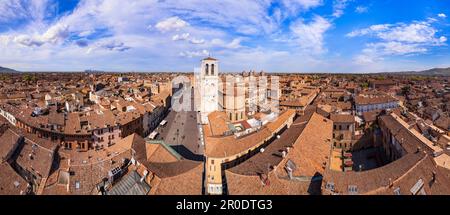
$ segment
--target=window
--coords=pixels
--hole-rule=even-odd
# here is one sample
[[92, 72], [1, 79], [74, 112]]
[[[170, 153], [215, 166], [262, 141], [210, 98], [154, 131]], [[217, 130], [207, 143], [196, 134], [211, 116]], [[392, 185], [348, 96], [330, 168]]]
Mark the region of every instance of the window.
[[211, 64], [211, 75], [215, 75], [214, 74], [215, 65], [213, 64]]
[[357, 186], [353, 185], [349, 185], [348, 188], [348, 193], [351, 194], [357, 194], [358, 193], [357, 190]]
[[80, 189], [80, 182], [78, 181], [75, 182], [75, 187], [76, 189]]
[[208, 75], [209, 65], [210, 64], [206, 64], [205, 67], [205, 75]]
[[335, 187], [333, 182], [327, 182], [326, 187], [326, 189], [331, 190], [329, 191], [334, 192]]

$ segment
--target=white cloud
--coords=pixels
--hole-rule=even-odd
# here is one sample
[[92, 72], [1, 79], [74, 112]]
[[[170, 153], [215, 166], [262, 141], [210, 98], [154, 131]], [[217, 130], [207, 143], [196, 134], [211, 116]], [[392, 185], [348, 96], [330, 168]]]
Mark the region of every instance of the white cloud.
[[15, 21], [20, 20], [29, 19], [38, 22], [40, 22], [53, 11], [48, 11], [52, 5], [50, 0], [36, 0], [32, 1], [28, 0], [0, 0], [0, 23], [15, 20]]
[[44, 44], [44, 42], [38, 39], [31, 37], [32, 36], [22, 34], [22, 35], [15, 36], [13, 39], [14, 42], [24, 46], [40, 46]]
[[195, 44], [201, 44], [205, 43], [205, 40], [203, 39], [191, 38], [189, 41], [190, 43]]
[[430, 21], [423, 21], [421, 22], [415, 21], [408, 24], [402, 23], [373, 25], [367, 28], [356, 30], [347, 34], [348, 37], [367, 36], [374, 37], [377, 42], [371, 42], [367, 44], [360, 54], [355, 57], [355, 61], [358, 63], [372, 63], [384, 59], [385, 56], [403, 56], [427, 53], [431, 47], [445, 45], [447, 38], [443, 36], [437, 36], [438, 30], [432, 26]]
[[[208, 56], [211, 52], [230, 68], [239, 71], [244, 69], [241, 62], [258, 69], [293, 71], [299, 68], [309, 71], [313, 71], [323, 65], [330, 56], [320, 55], [326, 52], [325, 35], [332, 26], [334, 18], [341, 16], [350, 1], [335, 1], [335, 7], [331, 14], [314, 17], [310, 20], [302, 18], [305, 12], [324, 5], [324, 0], [280, 0], [277, 5], [271, 0], [222, 0], [206, 5], [204, 0], [134, 0], [132, 4], [126, 4], [120, 0], [80, 0], [75, 10], [49, 18], [53, 0], [23, 0], [31, 4], [15, 5], [17, 10], [12, 7], [1, 7], [10, 2], [19, 2], [19, 0], [0, 0], [0, 22], [12, 20], [31, 20], [22, 26], [0, 33], [0, 49], [10, 50], [9, 55], [0, 55], [0, 64], [7, 63], [25, 65], [32, 70], [34, 66], [41, 70], [46, 68], [75, 69], [83, 69], [87, 68], [121, 70], [139, 69], [148, 70], [170, 70], [191, 69], [194, 59], [188, 59], [184, 62], [180, 62], [179, 56], [190, 58]], [[373, 32], [383, 28], [390, 29], [394, 26], [373, 26], [362, 35], [370, 35], [381, 41], [371, 41], [373, 44], [395, 42], [403, 44], [381, 44], [362, 47], [368, 50], [365, 54], [375, 61], [384, 57], [375, 53], [371, 55], [370, 51], [384, 53], [405, 53], [411, 51], [420, 51], [420, 47], [429, 50], [426, 46], [411, 47], [403, 46], [405, 42], [385, 40], [375, 36]], [[437, 43], [445, 43], [447, 38], [440, 35], [435, 37]], [[286, 30], [284, 23], [293, 23]]]
[[356, 64], [363, 65], [372, 64], [376, 61], [373, 56], [368, 55], [364, 54], [359, 54], [361, 55], [357, 55], [354, 59], [354, 61]]
[[227, 47], [231, 49], [233, 49], [241, 47], [241, 39], [234, 39], [229, 43], [228, 42]]
[[341, 17], [344, 13], [345, 8], [346, 8], [348, 3], [353, 0], [334, 0], [333, 3], [333, 13], [332, 15], [337, 18]]
[[47, 43], [54, 44], [60, 43], [64, 41], [69, 35], [68, 27], [67, 25], [59, 24], [59, 23], [52, 26], [46, 31], [42, 34], [20, 34], [13, 36], [11, 37], [13, 37], [12, 41], [21, 45], [26, 46], [33, 46], [38, 47], [43, 45]]
[[423, 53], [427, 51], [428, 50], [424, 47], [418, 44], [409, 44], [398, 42], [382, 42], [380, 43], [371, 43], [367, 45], [367, 49], [371, 49], [373, 53], [378, 53], [382, 55], [401, 55], [412, 54]]
[[87, 31], [83, 31], [78, 34], [78, 36], [82, 37], [86, 37], [96, 32], [93, 30], [85, 30]]
[[290, 8], [296, 10], [296, 11], [300, 9], [305, 10], [319, 6], [323, 4], [323, 1], [321, 0], [282, 0], [282, 3], [288, 8]]
[[446, 18], [447, 17], [446, 14], [442, 13], [440, 13], [439, 12], [438, 17], [442, 18]]
[[414, 22], [409, 24], [401, 23], [393, 24], [389, 24], [373, 25], [368, 28], [361, 29], [353, 31], [347, 34], [348, 37], [364, 36], [366, 35], [373, 36], [382, 40], [389, 41], [393, 41], [413, 43], [429, 43], [431, 44], [440, 42], [438, 38], [436, 38], [436, 33], [439, 31], [433, 27], [429, 22]]
[[240, 48], [241, 46], [240, 41], [241, 43], [241, 39], [240, 38], [236, 38], [234, 39], [230, 42], [226, 42], [221, 39], [216, 38], [211, 41], [211, 45], [218, 47], [226, 48], [229, 49], [233, 49]]
[[379, 42], [377, 43], [370, 43], [365, 46], [367, 47], [363, 49], [361, 53], [354, 57], [354, 63], [361, 65], [366, 65], [378, 63], [384, 60], [386, 56], [398, 56], [411, 55], [415, 55], [428, 52], [427, 48], [419, 44], [410, 44], [399, 42]]
[[11, 37], [7, 35], [0, 35], [0, 45], [7, 46], [11, 40]]
[[184, 51], [179, 53], [180, 56], [185, 57], [190, 57], [188, 58], [197, 57], [208, 56], [209, 54], [210, 53], [206, 50], [203, 50], [199, 51]]
[[58, 24], [52, 26], [41, 36], [43, 41], [53, 43], [55, 43], [63, 41], [69, 36], [69, 33], [68, 26], [64, 24]]
[[299, 43], [301, 48], [314, 53], [321, 53], [325, 51], [324, 44], [324, 33], [333, 25], [329, 21], [324, 18], [320, 16], [315, 16], [311, 22], [306, 23], [301, 20], [295, 23], [290, 27], [294, 34], [298, 43]]
[[159, 22], [155, 25], [156, 28], [162, 32], [172, 31], [173, 30], [177, 30], [177, 31], [185, 27], [190, 26], [188, 25], [190, 24], [176, 16], [172, 17], [171, 17]]
[[114, 40], [105, 40], [107, 41], [102, 41], [97, 43], [89, 48], [86, 53], [89, 54], [96, 50], [105, 50], [121, 52], [131, 49], [131, 47], [127, 46], [122, 42], [121, 42]]
[[368, 11], [368, 7], [362, 6], [358, 6], [355, 8], [355, 12], [360, 14], [365, 13], [369, 12]]
[[188, 40], [190, 35], [189, 33], [184, 33], [182, 34], [177, 34], [172, 37], [173, 42], [174, 41], [183, 40]]
[[200, 39], [194, 38], [190, 36], [190, 33], [184, 33], [182, 34], [177, 34], [172, 37], [172, 40], [175, 41], [187, 41], [192, 44], [204, 44], [205, 42], [205, 40], [204, 39]]

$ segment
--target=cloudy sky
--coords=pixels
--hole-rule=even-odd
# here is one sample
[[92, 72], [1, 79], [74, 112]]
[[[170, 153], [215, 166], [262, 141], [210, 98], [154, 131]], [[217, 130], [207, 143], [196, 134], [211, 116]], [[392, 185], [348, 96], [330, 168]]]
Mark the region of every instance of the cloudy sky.
[[0, 0], [0, 66], [26, 71], [73, 71], [89, 69], [116, 71], [192, 71], [203, 57], [210, 55], [219, 59], [221, 71], [236, 72], [252, 69], [273, 72], [370, 72], [416, 70], [438, 67], [450, 67], [450, 50], [448, 45], [450, 36], [450, 0], [444, 0], [270, 0], [179, 0], [136, 0], [132, 1], [114, 0]]

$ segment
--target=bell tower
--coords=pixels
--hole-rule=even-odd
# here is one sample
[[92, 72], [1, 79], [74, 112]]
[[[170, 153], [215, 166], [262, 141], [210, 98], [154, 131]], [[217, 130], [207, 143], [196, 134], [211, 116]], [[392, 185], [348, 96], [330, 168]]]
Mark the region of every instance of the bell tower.
[[203, 59], [201, 62], [201, 76], [204, 77], [218, 77], [218, 60], [211, 57], [210, 57]]
[[219, 78], [218, 74], [219, 74], [218, 60], [211, 57], [207, 57], [201, 61], [200, 82], [201, 106], [200, 104], [201, 121], [204, 125], [208, 123], [208, 114], [214, 111], [218, 111], [218, 96]]

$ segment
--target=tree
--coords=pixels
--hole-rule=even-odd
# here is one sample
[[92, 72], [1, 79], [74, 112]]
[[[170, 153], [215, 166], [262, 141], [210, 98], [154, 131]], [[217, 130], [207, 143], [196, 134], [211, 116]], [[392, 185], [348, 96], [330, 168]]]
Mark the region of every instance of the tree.
[[361, 88], [368, 88], [369, 86], [370, 85], [366, 82], [362, 82], [364, 83], [361, 83], [360, 87], [361, 85]]
[[36, 79], [36, 75], [26, 74], [22, 76], [22, 79], [27, 82], [36, 82], [37, 78]]
[[403, 87], [402, 86], [401, 91], [402, 95], [406, 96], [407, 95], [410, 93], [410, 85], [407, 85]]

